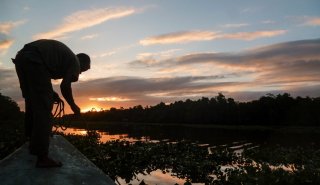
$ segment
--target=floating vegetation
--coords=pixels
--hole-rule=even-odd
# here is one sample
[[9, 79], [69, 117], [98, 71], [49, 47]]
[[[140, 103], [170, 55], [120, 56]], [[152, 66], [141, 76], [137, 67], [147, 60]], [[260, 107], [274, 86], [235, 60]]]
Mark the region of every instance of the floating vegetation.
[[[244, 148], [244, 152], [238, 153], [226, 146], [220, 146], [212, 148], [209, 153], [207, 146], [203, 146], [188, 141], [172, 142], [161, 141], [157, 143], [147, 142], [132, 142], [117, 140], [104, 143], [99, 142], [100, 135], [96, 132], [92, 131], [85, 136], [73, 135], [66, 135], [67, 139], [73, 144], [93, 162], [114, 180], [117, 181], [118, 178], [125, 179], [126, 183], [136, 179], [138, 174], [148, 174], [159, 169], [164, 173], [170, 173], [171, 175], [186, 180], [185, 184], [199, 183], [208, 184], [320, 184], [320, 149], [315, 145], [300, 147], [262, 146], [249, 149]], [[145, 183], [142, 178], [140, 183]]]

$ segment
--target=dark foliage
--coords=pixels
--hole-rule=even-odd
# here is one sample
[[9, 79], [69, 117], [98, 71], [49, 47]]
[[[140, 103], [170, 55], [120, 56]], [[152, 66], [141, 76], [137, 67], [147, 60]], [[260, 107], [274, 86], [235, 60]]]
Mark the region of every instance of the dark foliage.
[[19, 108], [16, 102], [15, 102], [9, 97], [5, 96], [0, 93], [0, 148], [0, 159], [4, 158], [6, 156], [22, 145], [25, 141], [22, 119], [23, 117], [23, 113], [21, 113]]
[[6, 96], [5, 96], [0, 93], [0, 120], [4, 121], [5, 120], [18, 120], [22, 118], [22, 113], [21, 115], [20, 109], [15, 101], [13, 101], [10, 97]]
[[231, 98], [227, 98], [222, 94], [210, 99], [204, 97], [201, 99], [194, 101], [188, 99], [185, 101], [177, 101], [168, 105], [162, 102], [157, 105], [143, 108], [141, 105], [126, 109], [120, 108], [121, 109], [112, 108], [106, 111], [96, 112], [91, 111], [83, 114], [83, 116], [86, 120], [97, 121], [137, 122], [154, 123], [179, 123], [225, 125], [254, 125], [277, 126], [297, 125], [298, 126], [320, 126], [320, 116], [319, 112], [320, 108], [320, 98], [300, 97], [293, 98], [287, 93], [276, 95], [268, 94], [262, 97], [258, 100], [254, 100], [249, 102], [237, 102]]

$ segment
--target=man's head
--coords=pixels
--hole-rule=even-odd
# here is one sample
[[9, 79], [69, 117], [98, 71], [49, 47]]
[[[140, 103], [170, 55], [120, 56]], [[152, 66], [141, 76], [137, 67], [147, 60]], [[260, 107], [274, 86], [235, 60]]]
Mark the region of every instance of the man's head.
[[76, 55], [78, 57], [80, 64], [80, 71], [83, 72], [88, 70], [89, 68], [90, 70], [90, 61], [91, 63], [90, 58], [87, 54], [81, 53], [80, 53]]

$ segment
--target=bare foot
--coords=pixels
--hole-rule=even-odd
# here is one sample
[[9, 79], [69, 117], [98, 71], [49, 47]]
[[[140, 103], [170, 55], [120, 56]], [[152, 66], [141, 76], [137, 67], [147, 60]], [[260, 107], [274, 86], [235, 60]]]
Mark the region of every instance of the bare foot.
[[39, 168], [49, 168], [62, 167], [62, 163], [59, 161], [54, 160], [48, 157], [38, 157], [36, 164], [36, 167]]

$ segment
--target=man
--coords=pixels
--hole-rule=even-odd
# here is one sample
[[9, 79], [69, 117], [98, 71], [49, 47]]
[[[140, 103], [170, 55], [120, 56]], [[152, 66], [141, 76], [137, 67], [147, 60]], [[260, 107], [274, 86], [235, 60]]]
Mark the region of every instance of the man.
[[57, 93], [54, 92], [51, 83], [51, 79], [62, 79], [60, 87], [63, 96], [70, 106], [75, 115], [80, 115], [80, 109], [74, 101], [71, 87], [71, 83], [78, 81], [79, 74], [90, 69], [90, 57], [83, 53], [75, 55], [66, 45], [58, 41], [42, 39], [27, 44], [17, 53], [16, 58], [12, 60], [15, 64], [16, 70], [19, 80], [22, 93], [25, 100], [25, 124], [26, 136], [30, 138], [30, 153], [37, 156], [36, 167], [61, 167], [62, 163], [52, 159], [48, 156], [49, 143], [49, 139], [52, 129], [52, 110], [54, 101], [61, 101]]

